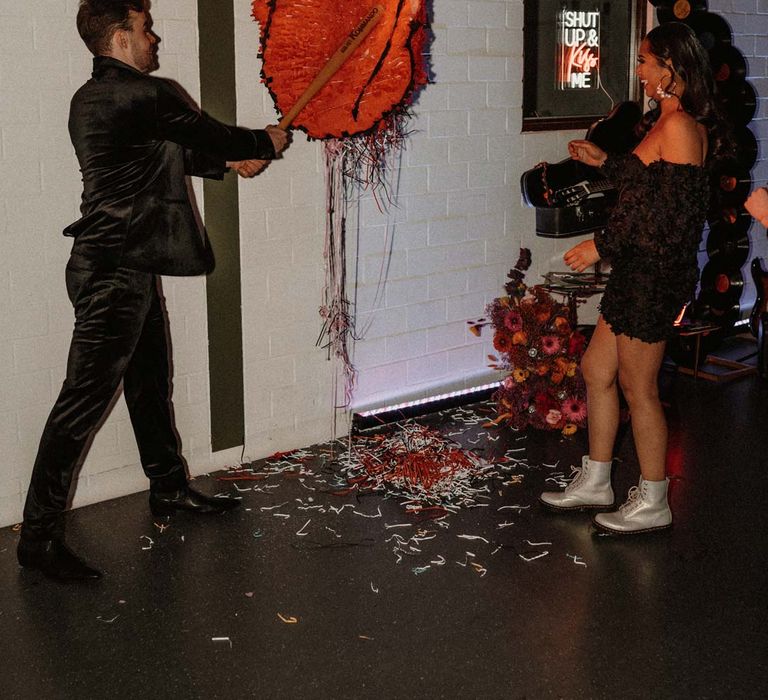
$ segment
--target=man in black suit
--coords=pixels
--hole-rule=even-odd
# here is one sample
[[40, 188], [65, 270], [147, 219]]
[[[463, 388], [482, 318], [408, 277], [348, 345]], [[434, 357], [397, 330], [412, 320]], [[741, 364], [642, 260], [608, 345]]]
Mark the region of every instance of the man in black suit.
[[238, 505], [235, 499], [206, 497], [190, 488], [174, 427], [170, 402], [170, 376], [165, 317], [158, 291], [158, 275], [196, 275], [210, 271], [211, 259], [205, 235], [199, 230], [187, 192], [186, 175], [222, 178], [228, 166], [250, 178], [287, 146], [289, 134], [273, 126], [257, 131], [225, 125], [191, 107], [170, 83], [147, 75], [157, 67], [157, 42], [145, 0], [81, 0], [77, 20], [78, 31], [95, 58], [92, 77], [73, 96], [68, 125], [83, 177], [82, 218], [64, 231], [75, 239], [66, 272], [67, 291], [76, 313], [65, 381], [44, 429], [26, 501], [18, 553], [19, 563], [60, 581], [101, 577], [64, 544], [62, 520], [75, 468], [122, 382], [142, 465], [150, 483], [149, 505], [154, 515], [168, 515], [178, 510], [216, 514]]

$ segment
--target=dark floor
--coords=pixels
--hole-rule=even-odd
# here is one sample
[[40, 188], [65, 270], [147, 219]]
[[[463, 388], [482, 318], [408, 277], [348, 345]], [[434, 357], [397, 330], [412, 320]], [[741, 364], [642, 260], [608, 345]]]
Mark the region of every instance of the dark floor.
[[[15, 561], [16, 532], [0, 530], [0, 697], [7, 698], [762, 698], [767, 697], [768, 487], [768, 382], [753, 377], [721, 385], [680, 376], [666, 381], [672, 436], [670, 459], [674, 529], [664, 534], [622, 539], [594, 535], [587, 515], [550, 515], [536, 505], [541, 489], [568, 473], [583, 452], [583, 435], [565, 441], [557, 435], [488, 429], [465, 416], [490, 414], [488, 404], [425, 419], [489, 458], [509, 452], [523, 462], [506, 466], [507, 485], [495, 479], [487, 506], [466, 509], [439, 522], [418, 522], [394, 499], [332, 495], [335, 479], [322, 447], [305, 463], [299, 453], [284, 463], [304, 464], [302, 475], [278, 461], [256, 467], [271, 476], [261, 481], [224, 482], [205, 477], [197, 482], [211, 492], [242, 489], [243, 509], [208, 520], [177, 516], [163, 532], [152, 521], [144, 493], [81, 509], [68, 517], [68, 537], [74, 547], [107, 572], [103, 582], [85, 587], [56, 585], [19, 571]], [[614, 481], [622, 497], [638, 474], [630, 438], [623, 441]]]

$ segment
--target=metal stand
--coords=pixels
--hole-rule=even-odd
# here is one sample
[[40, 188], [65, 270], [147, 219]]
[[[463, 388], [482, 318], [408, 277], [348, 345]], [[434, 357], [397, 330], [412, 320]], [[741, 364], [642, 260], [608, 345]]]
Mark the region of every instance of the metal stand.
[[577, 316], [578, 304], [593, 296], [604, 293], [608, 275], [600, 272], [592, 273], [548, 272], [543, 276], [545, 281], [540, 287], [551, 293], [561, 294], [567, 299], [566, 304], [569, 310], [569, 321], [574, 328], [578, 325]]
[[729, 381], [758, 373], [758, 368], [740, 361], [729, 360], [715, 355], [707, 355], [703, 363], [699, 361], [701, 345], [701, 338], [718, 329], [717, 325], [705, 325], [690, 327], [681, 327], [678, 332], [681, 337], [695, 336], [694, 364], [693, 368], [678, 366], [678, 371], [684, 374], [691, 375], [696, 379], [701, 378], [709, 381], [718, 382]]

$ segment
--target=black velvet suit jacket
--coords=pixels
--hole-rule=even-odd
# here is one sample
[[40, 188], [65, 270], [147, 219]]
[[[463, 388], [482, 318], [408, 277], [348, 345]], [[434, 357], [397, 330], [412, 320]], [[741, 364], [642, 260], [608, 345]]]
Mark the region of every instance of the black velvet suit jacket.
[[77, 266], [102, 271], [119, 267], [167, 275], [196, 275], [210, 270], [211, 259], [206, 239], [197, 223], [189, 197], [185, 175], [194, 175], [223, 179], [226, 161], [274, 158], [275, 154], [268, 132], [228, 126], [190, 107], [174, 86], [165, 80], [148, 76], [113, 58], [95, 57], [93, 75], [76, 93], [71, 102], [69, 129], [83, 177], [82, 218], [65, 229], [64, 234], [75, 238], [71, 256]]

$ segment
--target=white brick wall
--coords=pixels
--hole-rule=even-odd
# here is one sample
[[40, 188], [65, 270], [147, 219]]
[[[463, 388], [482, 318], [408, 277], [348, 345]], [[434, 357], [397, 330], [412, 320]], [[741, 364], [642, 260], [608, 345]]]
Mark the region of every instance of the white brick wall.
[[357, 298], [360, 328], [368, 329], [356, 347], [355, 359], [360, 375], [353, 405], [358, 409], [483, 383], [494, 376], [486, 366], [485, 356], [491, 349], [489, 337], [478, 339], [468, 333], [465, 321], [483, 316], [485, 304], [502, 291], [507, 270], [515, 263], [521, 244], [534, 250], [534, 266], [530, 278], [551, 267], [551, 261], [565, 247], [533, 235], [533, 211], [520, 206], [519, 181], [520, 172], [542, 160], [558, 161], [565, 156], [565, 144], [574, 134], [521, 135], [522, 81], [522, 1], [435, 0], [432, 49], [435, 84], [428, 86], [414, 107], [413, 134], [403, 155], [398, 207], [387, 218], [395, 241], [384, 293], [376, 296], [387, 220], [369, 197], [361, 201]]
[[[402, 157], [398, 206], [384, 216], [372, 198], [364, 197], [359, 204], [359, 237], [350, 236], [351, 257], [358, 262], [350, 291], [358, 303], [358, 329], [365, 333], [355, 350], [355, 362], [360, 372], [354, 406], [427, 393], [444, 387], [477, 383], [489, 375], [483, 359], [488, 346], [467, 333], [464, 321], [482, 315], [485, 303], [502, 289], [505, 271], [515, 262], [522, 241], [534, 248], [539, 269], [548, 269], [555, 245], [532, 236], [532, 212], [520, 207], [517, 183], [528, 140], [537, 144], [530, 161], [562, 158], [568, 135], [520, 137], [522, 37], [522, 2], [435, 1], [435, 40], [433, 49], [436, 84], [426, 88], [416, 106], [415, 133]], [[286, 157], [253, 182], [242, 182], [240, 199], [243, 254], [247, 425], [247, 456], [258, 456], [329, 436], [335, 366], [312, 343], [322, 327], [317, 312], [321, 299], [323, 279], [322, 247], [325, 211], [321, 148], [298, 132]], [[257, 34], [246, 2], [237, 7], [239, 120], [250, 125], [276, 120], [267, 91], [258, 83]], [[384, 289], [378, 290], [387, 235], [395, 236]], [[297, 404], [305, 410], [305, 419], [276, 410]], [[306, 433], [310, 423], [318, 427], [318, 433]]]
[[[318, 311], [323, 289], [324, 172], [320, 147], [298, 132], [284, 160], [272, 164], [263, 174], [251, 181], [240, 180], [240, 204], [246, 407], [246, 457], [254, 458], [324, 440], [331, 436], [334, 364], [327, 361], [325, 351], [314, 347], [321, 327]], [[259, 29], [250, 16], [250, 2], [235, 2], [239, 123], [258, 128], [278, 121], [270, 96], [260, 82], [258, 52]]]
[[[522, 244], [533, 249], [532, 279], [556, 264], [568, 244], [534, 237], [534, 212], [520, 206], [519, 174], [541, 160], [560, 161], [574, 132], [521, 135], [522, 0], [434, 0], [434, 83], [424, 91], [415, 107], [414, 134], [403, 154], [399, 206], [384, 217], [369, 197], [361, 200], [359, 237], [350, 239], [351, 257], [357, 260], [357, 288], [350, 274], [363, 340], [357, 343], [355, 359], [361, 374], [354, 401], [357, 408], [483, 382], [492, 376], [485, 364], [490, 338], [477, 339], [465, 331], [465, 320], [481, 317], [485, 303], [498, 294]], [[0, 299], [0, 525], [17, 521], [42, 425], [62, 379], [72, 315], [64, 290], [63, 271], [70, 244], [59, 231], [78, 216], [79, 177], [65, 128], [69, 97], [90, 73], [90, 59], [73, 28], [77, 0], [0, 0], [0, 246]], [[240, 181], [246, 386], [247, 458], [306, 445], [330, 436], [335, 365], [313, 343], [321, 327], [317, 312], [323, 287], [324, 184], [321, 149], [298, 132], [287, 156], [254, 181]], [[208, 405], [208, 366], [204, 279], [165, 279], [173, 337], [176, 413], [186, 455], [194, 474], [237, 460], [240, 448], [211, 456]], [[79, 480], [75, 504], [83, 504], [145, 488], [124, 403], [120, 400], [95, 442]], [[153, 11], [161, 43], [162, 74], [178, 80], [194, 97], [199, 94], [195, 0], [154, 0]], [[256, 127], [276, 120], [270, 97], [258, 80], [258, 29], [249, 17], [250, 1], [235, 0], [239, 122]], [[739, 46], [749, 59], [753, 85], [761, 92], [768, 62], [768, 2], [764, 0], [711, 0], [710, 7], [731, 21]], [[387, 234], [394, 238], [385, 289], [376, 294]], [[756, 133], [765, 140], [766, 103], [762, 99]], [[756, 182], [768, 181], [768, 166], [762, 160], [754, 172]], [[757, 230], [754, 251], [764, 254], [767, 239]]]

